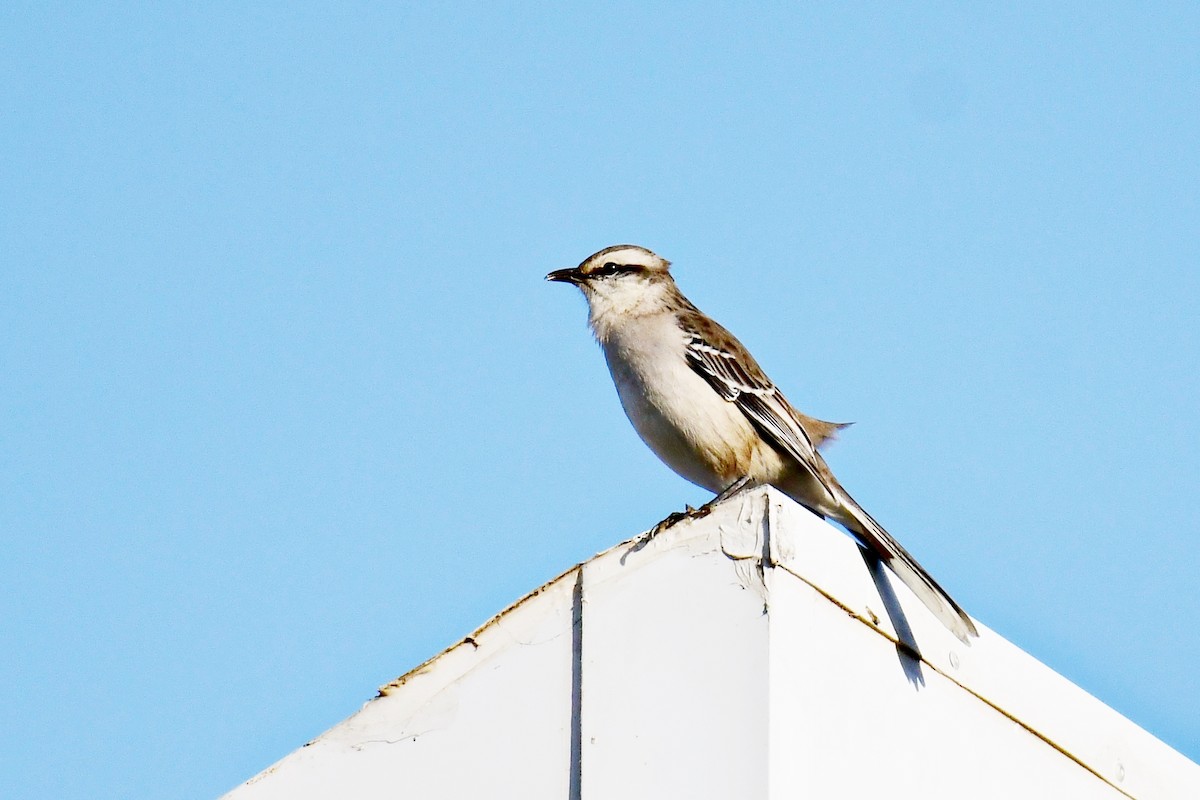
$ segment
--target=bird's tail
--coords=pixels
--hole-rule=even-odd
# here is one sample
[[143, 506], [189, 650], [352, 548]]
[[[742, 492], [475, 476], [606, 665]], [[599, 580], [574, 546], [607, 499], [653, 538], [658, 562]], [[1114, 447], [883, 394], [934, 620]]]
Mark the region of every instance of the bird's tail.
[[834, 517], [853, 533], [891, 569], [956, 637], [968, 645], [970, 636], [978, 636], [978, 631], [969, 616], [907, 551], [838, 484], [832, 487], [844, 514]]
[[820, 449], [836, 440], [840, 431], [855, 423], [834, 423], [807, 416], [797, 411], [796, 415], [801, 425], [816, 448]]

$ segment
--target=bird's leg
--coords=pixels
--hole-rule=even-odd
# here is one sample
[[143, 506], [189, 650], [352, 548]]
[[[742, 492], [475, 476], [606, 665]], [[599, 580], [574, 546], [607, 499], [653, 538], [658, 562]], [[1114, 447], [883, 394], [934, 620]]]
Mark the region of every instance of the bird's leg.
[[753, 485], [753, 480], [748, 476], [743, 476], [732, 483], [713, 498], [698, 509], [691, 511], [690, 516], [700, 518], [708, 515], [713, 509], [717, 505]]
[[662, 531], [685, 519], [692, 518], [702, 518], [708, 515], [716, 505], [752, 485], [753, 481], [750, 477], [745, 476], [735, 481], [698, 509], [685, 504], [685, 510], [671, 513], [642, 536], [642, 546]]

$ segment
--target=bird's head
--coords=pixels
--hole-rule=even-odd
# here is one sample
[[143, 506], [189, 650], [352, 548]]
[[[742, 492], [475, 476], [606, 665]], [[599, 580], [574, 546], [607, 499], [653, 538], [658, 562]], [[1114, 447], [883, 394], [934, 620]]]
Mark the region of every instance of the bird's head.
[[674, 283], [669, 273], [670, 262], [647, 249], [636, 245], [616, 245], [604, 249], [588, 257], [576, 267], [553, 271], [546, 276], [546, 280], [575, 284], [582, 290], [594, 314], [611, 312], [631, 313], [641, 309], [650, 310], [661, 299], [674, 289]]

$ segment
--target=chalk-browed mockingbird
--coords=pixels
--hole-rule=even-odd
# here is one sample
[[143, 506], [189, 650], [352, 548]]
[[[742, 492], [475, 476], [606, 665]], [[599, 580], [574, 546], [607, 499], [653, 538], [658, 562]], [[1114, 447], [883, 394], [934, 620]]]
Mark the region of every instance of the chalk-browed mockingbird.
[[589, 305], [589, 324], [604, 353], [624, 410], [638, 433], [657, 456], [682, 477], [724, 497], [750, 484], [770, 484], [816, 513], [839, 522], [877, 555], [962, 642], [979, 634], [970, 618], [898, 542], [841, 487], [817, 449], [844, 426], [811, 418], [793, 408], [735, 336], [701, 312], [681, 294], [669, 272], [669, 262], [641, 246], [619, 245], [601, 250], [574, 268], [551, 271], [546, 280], [572, 283], [581, 289]]

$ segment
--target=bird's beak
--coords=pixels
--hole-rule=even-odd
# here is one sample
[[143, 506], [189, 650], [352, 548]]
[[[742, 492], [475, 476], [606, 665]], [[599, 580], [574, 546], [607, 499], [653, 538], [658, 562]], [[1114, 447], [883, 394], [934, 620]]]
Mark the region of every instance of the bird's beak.
[[556, 282], [565, 282], [577, 285], [583, 282], [583, 277], [577, 268], [568, 268], [553, 271], [545, 276], [545, 280]]

